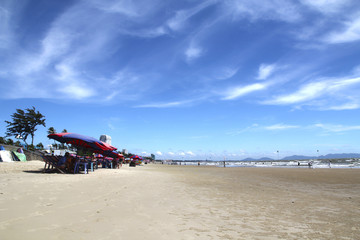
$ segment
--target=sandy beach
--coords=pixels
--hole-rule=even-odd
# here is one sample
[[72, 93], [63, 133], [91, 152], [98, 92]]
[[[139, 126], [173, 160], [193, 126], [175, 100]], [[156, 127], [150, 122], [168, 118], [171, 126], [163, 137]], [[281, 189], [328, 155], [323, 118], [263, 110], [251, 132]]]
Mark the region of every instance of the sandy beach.
[[40, 173], [44, 163], [40, 161], [0, 163], [0, 240], [27, 239], [172, 239], [360, 239], [360, 169], [312, 169], [282, 168], [226, 168], [199, 166], [175, 166], [150, 164], [133, 168], [125, 166], [119, 169], [99, 169], [89, 174], [72, 174]]

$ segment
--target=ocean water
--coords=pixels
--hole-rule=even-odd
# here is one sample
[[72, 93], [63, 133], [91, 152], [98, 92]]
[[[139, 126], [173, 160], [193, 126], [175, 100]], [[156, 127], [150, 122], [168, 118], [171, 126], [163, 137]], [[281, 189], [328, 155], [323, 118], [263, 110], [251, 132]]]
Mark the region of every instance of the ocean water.
[[325, 160], [309, 159], [311, 160], [287, 161], [225, 161], [225, 166], [224, 165], [224, 161], [172, 161], [164, 162], [165, 164], [178, 165], [197, 165], [206, 166], [227, 167], [265, 167], [269, 168], [273, 167], [284, 168], [346, 168], [344, 169], [360, 168], [360, 159], [341, 159]]

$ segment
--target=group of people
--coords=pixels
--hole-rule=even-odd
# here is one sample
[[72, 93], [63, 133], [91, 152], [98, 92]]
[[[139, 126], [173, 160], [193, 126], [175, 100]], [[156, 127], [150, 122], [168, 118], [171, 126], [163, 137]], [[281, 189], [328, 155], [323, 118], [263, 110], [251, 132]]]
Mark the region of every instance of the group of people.
[[59, 159], [58, 163], [58, 167], [68, 172], [73, 173], [74, 173], [74, 170], [76, 162], [77, 161], [76, 158], [71, 156], [69, 152], [66, 152], [64, 156], [63, 157]]
[[[64, 156], [58, 160], [58, 167], [70, 173], [74, 173], [75, 169], [75, 165], [78, 160], [76, 157], [71, 156], [69, 152], [66, 152]], [[119, 168], [121, 164], [122, 167], [122, 161], [119, 162], [117, 159], [112, 159], [112, 164], [113, 168]], [[105, 159], [102, 160], [105, 161]]]

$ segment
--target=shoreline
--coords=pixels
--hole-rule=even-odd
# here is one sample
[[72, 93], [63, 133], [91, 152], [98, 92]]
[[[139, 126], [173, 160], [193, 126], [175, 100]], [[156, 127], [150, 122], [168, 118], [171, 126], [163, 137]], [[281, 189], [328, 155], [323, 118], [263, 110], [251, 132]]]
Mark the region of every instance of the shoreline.
[[44, 164], [38, 160], [25, 163], [0, 163], [0, 176], [2, 180], [0, 187], [0, 236], [4, 239], [36, 239], [40, 238], [57, 239], [216, 239], [360, 239], [360, 208], [360, 169], [251, 168], [223, 168], [207, 166], [188, 166], [152, 164], [131, 168], [125, 165], [119, 169], [99, 169], [89, 174], [44, 174], [40, 172]]

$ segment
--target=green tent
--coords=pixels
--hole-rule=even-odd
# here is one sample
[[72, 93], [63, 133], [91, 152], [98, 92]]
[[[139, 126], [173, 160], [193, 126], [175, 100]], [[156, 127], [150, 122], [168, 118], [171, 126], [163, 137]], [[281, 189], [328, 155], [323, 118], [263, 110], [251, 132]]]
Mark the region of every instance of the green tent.
[[14, 159], [18, 160], [16, 161], [20, 161], [24, 162], [28, 160], [26, 160], [26, 155], [24, 153], [20, 153], [15, 151], [12, 151]]

